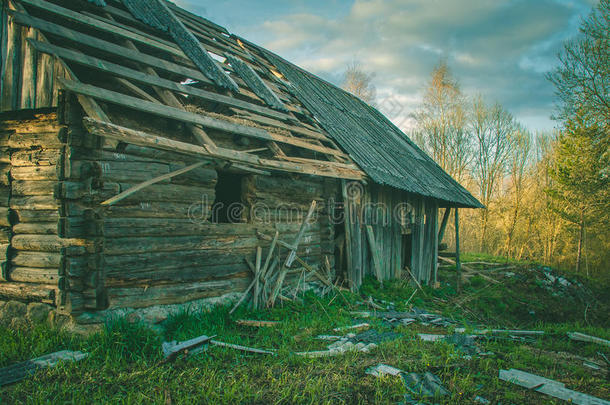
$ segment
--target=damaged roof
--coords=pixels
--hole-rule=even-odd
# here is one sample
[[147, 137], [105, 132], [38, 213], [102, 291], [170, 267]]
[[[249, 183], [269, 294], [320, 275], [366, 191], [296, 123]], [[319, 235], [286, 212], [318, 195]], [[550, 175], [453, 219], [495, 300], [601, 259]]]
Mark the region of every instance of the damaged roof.
[[[374, 182], [462, 207], [482, 207], [480, 203], [421, 150], [402, 132], [378, 111], [350, 94], [260, 47], [229, 33], [225, 28], [163, 0], [27, 0], [9, 0], [8, 14], [14, 23], [39, 30], [40, 35], [28, 38], [22, 46], [54, 57], [61, 75], [45, 86], [59, 87], [78, 95], [92, 126], [101, 131], [142, 130], [120, 115], [126, 108], [138, 113], [188, 123], [193, 141], [201, 146], [196, 153], [230, 161], [255, 170], [276, 170], [347, 179], [370, 179]], [[45, 107], [37, 104], [40, 97], [24, 99], [21, 94], [35, 93], [39, 88], [26, 89], [27, 81], [13, 82], [3, 73], [3, 94], [0, 110]], [[243, 147], [224, 147], [226, 136], [243, 137]], [[18, 58], [17, 52], [7, 58]]]

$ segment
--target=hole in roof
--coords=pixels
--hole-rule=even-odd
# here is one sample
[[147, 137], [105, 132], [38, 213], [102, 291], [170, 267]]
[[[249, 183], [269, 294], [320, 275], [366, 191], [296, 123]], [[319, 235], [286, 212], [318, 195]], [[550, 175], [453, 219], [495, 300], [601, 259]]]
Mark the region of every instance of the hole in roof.
[[199, 83], [198, 81], [188, 78], [187, 78], [181, 82], [180, 83], [180, 84], [185, 85], [193, 85]]
[[208, 54], [214, 59], [220, 62], [220, 63], [224, 63], [226, 60], [227, 59], [210, 51], [208, 51]]

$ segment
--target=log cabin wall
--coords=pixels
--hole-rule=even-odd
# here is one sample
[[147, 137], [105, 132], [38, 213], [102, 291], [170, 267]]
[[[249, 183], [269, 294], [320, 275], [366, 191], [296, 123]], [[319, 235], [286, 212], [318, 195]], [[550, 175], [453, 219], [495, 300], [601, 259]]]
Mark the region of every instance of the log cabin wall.
[[0, 115], [0, 134], [2, 174], [0, 182], [1, 204], [0, 228], [2, 272], [0, 279], [0, 298], [27, 301], [44, 302], [50, 304], [61, 304], [61, 296], [58, 287], [63, 266], [66, 248], [81, 242], [62, 239], [58, 233], [60, 201], [54, 194], [63, 166], [67, 135], [66, 128], [58, 123], [56, 113], [26, 111]]
[[[88, 134], [82, 126], [82, 112], [73, 113], [80, 108], [73, 99], [67, 109], [70, 139], [88, 139], [86, 145], [70, 147], [69, 172], [60, 188], [65, 214], [60, 221], [67, 237], [87, 238], [93, 247], [69, 284], [68, 303], [72, 314], [127, 307], [135, 308], [166, 304], [176, 304], [245, 290], [253, 277], [245, 258], [254, 261], [257, 246], [262, 247], [265, 258], [272, 237], [278, 230], [282, 241], [292, 244], [313, 199], [318, 202], [317, 215], [302, 239], [297, 252], [300, 258], [314, 268], [327, 261], [333, 267], [334, 236], [325, 201], [338, 190], [336, 180], [311, 176], [258, 174], [237, 170], [224, 163], [215, 162], [145, 188], [113, 205], [101, 206], [102, 202], [146, 180], [178, 170], [202, 160], [168, 151], [122, 143]], [[222, 223], [217, 208], [219, 190], [231, 190], [245, 209], [230, 223]], [[158, 124], [154, 132], [175, 139], [181, 137], [177, 132], [171, 133]], [[298, 263], [288, 281], [298, 279]], [[285, 260], [289, 249], [281, 248], [281, 259]]]

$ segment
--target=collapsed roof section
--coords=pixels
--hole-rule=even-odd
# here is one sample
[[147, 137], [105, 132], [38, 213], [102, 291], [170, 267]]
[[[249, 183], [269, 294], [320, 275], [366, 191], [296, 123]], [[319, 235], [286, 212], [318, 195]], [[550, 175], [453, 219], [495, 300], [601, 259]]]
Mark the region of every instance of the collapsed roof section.
[[[265, 50], [231, 34], [221, 27], [163, 0], [63, 0], [8, 0], [10, 22], [26, 27], [19, 43], [21, 50], [9, 52], [5, 64], [19, 54], [50, 55], [61, 68], [51, 84], [75, 94], [89, 117], [87, 128], [116, 138], [128, 134], [132, 139], [147, 133], [158, 139], [159, 135], [150, 123], [160, 119], [182, 125], [186, 134], [178, 133], [173, 141], [198, 145], [197, 154], [254, 170], [275, 170], [339, 178], [361, 180], [369, 177], [376, 182], [464, 207], [480, 207], [480, 203], [449, 176], [379, 112], [347, 93]], [[3, 79], [2, 110], [40, 107], [20, 96], [28, 84], [27, 76], [16, 80], [9, 68]]]

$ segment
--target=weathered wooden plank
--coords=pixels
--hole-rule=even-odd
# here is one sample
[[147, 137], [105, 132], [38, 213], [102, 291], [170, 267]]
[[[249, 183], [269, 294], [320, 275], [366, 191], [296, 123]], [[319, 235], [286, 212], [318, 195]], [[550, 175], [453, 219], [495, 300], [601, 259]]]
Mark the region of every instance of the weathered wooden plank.
[[[8, 111], [17, 109], [19, 105], [20, 93], [21, 57], [21, 27], [15, 24], [12, 17], [5, 14], [6, 28], [6, 44], [3, 48], [2, 61], [1, 96], [0, 94], [1, 106], [0, 111]], [[1, 7], [5, 9], [5, 4]]]
[[379, 250], [376, 243], [375, 239], [375, 235], [373, 229], [371, 225], [366, 225], [366, 232], [368, 239], [375, 272], [377, 279], [380, 283], [383, 283], [384, 277], [382, 271], [380, 258], [379, 254]]
[[40, 196], [14, 196], [10, 201], [10, 208], [16, 210], [26, 209], [33, 210], [53, 210], [59, 208], [59, 200], [57, 200], [51, 195], [44, 195]]
[[0, 369], [0, 386], [11, 384], [19, 381], [35, 373], [40, 369], [54, 367], [59, 363], [63, 361], [80, 361], [87, 357], [88, 353], [65, 351], [60, 351], [10, 366]]
[[11, 169], [11, 176], [14, 180], [27, 181], [41, 181], [58, 180], [59, 178], [56, 166], [16, 166]]
[[36, 38], [37, 34], [34, 28], [22, 27], [21, 52], [22, 67], [21, 78], [21, 85], [20, 108], [25, 109], [31, 109], [36, 107], [37, 63], [37, 53], [27, 39], [32, 39]]

